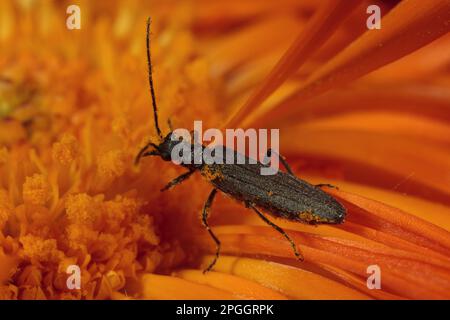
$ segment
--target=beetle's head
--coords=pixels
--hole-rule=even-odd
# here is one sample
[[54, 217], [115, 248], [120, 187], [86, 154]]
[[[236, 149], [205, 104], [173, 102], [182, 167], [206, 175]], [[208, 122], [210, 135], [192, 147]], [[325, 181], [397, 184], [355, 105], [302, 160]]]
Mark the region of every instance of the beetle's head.
[[172, 153], [173, 149], [179, 144], [184, 142], [182, 137], [178, 137], [172, 130], [170, 133], [166, 135], [162, 141], [157, 147], [157, 151], [159, 152], [159, 156], [164, 160], [167, 161], [171, 161], [172, 159]]
[[138, 154], [135, 160], [135, 164], [139, 163], [140, 158], [147, 156], [159, 156], [165, 161], [172, 161], [172, 153], [174, 148], [181, 143], [186, 143], [182, 137], [177, 135], [173, 130], [163, 138], [160, 143], [156, 144], [157, 143], [150, 142], [144, 147], [141, 150]]

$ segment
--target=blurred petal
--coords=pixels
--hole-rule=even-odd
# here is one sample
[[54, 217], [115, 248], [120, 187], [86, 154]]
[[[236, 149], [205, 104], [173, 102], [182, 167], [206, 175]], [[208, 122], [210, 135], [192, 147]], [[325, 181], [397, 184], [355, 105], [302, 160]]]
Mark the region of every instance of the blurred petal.
[[358, 0], [330, 0], [322, 3], [321, 8], [315, 14], [315, 15], [286, 52], [264, 81], [246, 103], [240, 109], [233, 112], [230, 117], [221, 127], [233, 127], [241, 122], [245, 115], [252, 112], [256, 108], [289, 77], [298, 70], [298, 69], [334, 32], [337, 25], [362, 1]]
[[[333, 88], [354, 80], [402, 57], [424, 46], [449, 32], [450, 28], [448, 22], [450, 18], [450, 3], [445, 0], [430, 1], [412, 0], [407, 0], [400, 3], [382, 19], [382, 30], [368, 31], [327, 63], [312, 74], [293, 96], [284, 103], [290, 105], [289, 100], [303, 101]], [[284, 112], [275, 107], [271, 112]]]

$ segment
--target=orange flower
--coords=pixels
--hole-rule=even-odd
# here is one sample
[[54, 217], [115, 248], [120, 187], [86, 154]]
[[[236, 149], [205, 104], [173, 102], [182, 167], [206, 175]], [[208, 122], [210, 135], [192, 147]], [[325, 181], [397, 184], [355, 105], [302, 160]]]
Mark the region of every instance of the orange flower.
[[[448, 1], [401, 0], [395, 7], [391, 1], [371, 1], [382, 7], [382, 29], [366, 30], [367, 2], [358, 0], [302, 1], [220, 1], [195, 0], [181, 4], [157, 0], [148, 5], [138, 1], [81, 1], [82, 30], [68, 30], [65, 26], [66, 8], [58, 1], [7, 1], [0, 2], [0, 271], [0, 299], [449, 299], [450, 285], [450, 98], [448, 64], [450, 5]], [[296, 261], [288, 242], [241, 205], [220, 197], [213, 207], [210, 224], [222, 242], [223, 253], [213, 271], [205, 275], [201, 271], [211, 260], [214, 246], [197, 217], [211, 187], [196, 176], [167, 193], [158, 192], [180, 169], [156, 159], [145, 159], [137, 169], [132, 162], [138, 150], [147, 141], [153, 124], [146, 78], [145, 23], [147, 16], [153, 17], [153, 46], [154, 78], [161, 119], [171, 119], [175, 127], [191, 128], [193, 120], [202, 119], [205, 127], [232, 127], [281, 128], [281, 150], [299, 177], [314, 183], [329, 183], [339, 186], [339, 190], [325, 188], [348, 209], [347, 220], [341, 225], [315, 227], [276, 219], [276, 223], [285, 229], [303, 251], [305, 262]], [[68, 287], [68, 268], [74, 264], [81, 269], [81, 289]], [[370, 289], [367, 280], [374, 265], [381, 273], [381, 289]], [[163, 132], [170, 130], [163, 121]]]

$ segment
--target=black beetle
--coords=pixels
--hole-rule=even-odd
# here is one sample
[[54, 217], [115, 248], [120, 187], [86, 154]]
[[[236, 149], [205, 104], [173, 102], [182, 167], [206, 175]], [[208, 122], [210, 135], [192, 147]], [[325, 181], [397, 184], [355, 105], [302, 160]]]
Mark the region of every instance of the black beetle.
[[[214, 186], [203, 208], [202, 215], [203, 224], [216, 244], [216, 256], [204, 272], [211, 270], [220, 255], [220, 241], [208, 225], [208, 219], [212, 203], [218, 190], [245, 204], [249, 208], [253, 209], [262, 220], [283, 235], [290, 243], [297, 258], [303, 260], [302, 256], [298, 251], [296, 245], [284, 230], [272, 222], [257, 209], [261, 208], [273, 216], [299, 222], [310, 224], [338, 224], [344, 221], [347, 210], [331, 196], [320, 189], [321, 186], [331, 186], [326, 184], [313, 185], [296, 177], [282, 156], [277, 155], [288, 173], [279, 171], [274, 175], [262, 176], [259, 169], [268, 165], [258, 162], [250, 165], [249, 158], [245, 157], [245, 164], [188, 164], [180, 163], [189, 170], [167, 184], [161, 191], [166, 190], [186, 180], [194, 173], [198, 171]], [[153, 107], [155, 127], [160, 140], [158, 144], [150, 142], [142, 148], [136, 157], [135, 164], [143, 157], [150, 156], [159, 156], [166, 161], [171, 161], [172, 150], [180, 143], [187, 143], [182, 140], [172, 139], [173, 128], [164, 138], [159, 127], [156, 100], [152, 76], [152, 70], [150, 50], [150, 18], [147, 22], [147, 35], [146, 39], [149, 82]], [[230, 150], [223, 147], [224, 155]], [[236, 159], [240, 155], [233, 150]], [[194, 142], [190, 150], [195, 150]], [[201, 145], [201, 150], [205, 150], [205, 146]], [[267, 155], [271, 154], [270, 148]]]

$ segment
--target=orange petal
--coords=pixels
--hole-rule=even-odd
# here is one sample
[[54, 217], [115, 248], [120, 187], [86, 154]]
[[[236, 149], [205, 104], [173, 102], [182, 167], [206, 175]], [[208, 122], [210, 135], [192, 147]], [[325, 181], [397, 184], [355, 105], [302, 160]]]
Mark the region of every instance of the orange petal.
[[210, 286], [216, 288], [227, 291], [239, 296], [244, 299], [273, 300], [284, 300], [288, 298], [280, 293], [278, 291], [267, 288], [253, 281], [250, 281], [244, 278], [219, 272], [212, 271], [205, 274], [201, 271], [195, 270], [183, 270], [179, 271], [176, 271], [173, 275], [189, 281]]
[[450, 232], [417, 217], [406, 213], [398, 209], [373, 200], [339, 190], [329, 190], [335, 196], [346, 201], [349, 205], [356, 206], [350, 209], [352, 213], [347, 219], [350, 221], [370, 226], [376, 230], [386, 232], [424, 247], [426, 247], [442, 253], [448, 256], [450, 253]]
[[[369, 265], [379, 265], [383, 273], [383, 286], [388, 292], [408, 298], [438, 298], [448, 297], [448, 288], [450, 288], [450, 275], [448, 267], [438, 260], [431, 258], [428, 264], [426, 257], [405, 251], [392, 249], [382, 245], [375, 245], [370, 242], [355, 242], [329, 237], [325, 237], [287, 230], [289, 234], [296, 243], [300, 244], [300, 248], [307, 262], [315, 264], [329, 264], [346, 271], [354, 273], [363, 278], [367, 278], [366, 269]], [[251, 254], [257, 252], [264, 255], [279, 257], [294, 258], [293, 254], [288, 242], [271, 228], [234, 226], [230, 227], [216, 227], [215, 230], [222, 243], [223, 252], [238, 254]], [[208, 250], [212, 250], [209, 239], [198, 240], [198, 245]], [[301, 262], [297, 266], [302, 267]]]
[[[450, 3], [446, 0], [427, 1], [417, 0], [410, 0], [401, 2], [382, 19], [382, 30], [369, 30], [349, 46], [314, 73], [310, 77], [296, 94], [287, 99], [284, 105], [290, 105], [289, 100], [303, 101], [333, 88], [344, 84], [363, 76], [424, 46], [445, 34], [450, 30]], [[278, 108], [273, 108], [270, 112], [284, 112]], [[269, 117], [268, 113], [265, 117]]]
[[[205, 49], [208, 53], [207, 58], [212, 64], [212, 71], [214, 75], [223, 75], [246, 62], [266, 53], [280, 46], [285, 48], [292, 40], [294, 36], [285, 33], [286, 30], [291, 30], [295, 33], [300, 27], [300, 22], [295, 18], [289, 15], [283, 15], [281, 16], [263, 20], [228, 36], [221, 39], [220, 42], [214, 43], [210, 49]], [[251, 45], [248, 44], [251, 40]]]
[[[442, 121], [430, 119], [419, 115], [409, 115], [399, 112], [380, 111], [362, 112], [357, 111], [350, 113], [334, 116], [324, 117], [320, 119], [309, 121], [298, 126], [300, 128], [325, 131], [330, 130], [365, 132], [371, 132], [379, 134], [393, 134], [418, 140], [423, 140], [432, 143], [440, 143], [450, 145], [450, 123], [446, 123]], [[395, 126], [391, 125], [395, 122]]]
[[388, 83], [397, 85], [402, 81], [406, 82], [430, 80], [438, 73], [442, 72], [450, 62], [450, 55], [447, 53], [450, 52], [450, 34], [448, 34], [417, 51], [403, 58], [372, 73], [366, 77], [366, 80]]
[[[300, 127], [296, 129], [285, 129], [280, 142], [283, 147], [282, 151], [286, 155], [295, 154], [309, 157], [323, 161], [337, 161], [341, 171], [347, 179], [362, 183], [389, 188], [445, 203], [449, 203], [450, 187], [448, 180], [448, 172], [450, 172], [450, 155], [445, 147], [438, 144], [424, 143], [425, 141], [389, 134], [382, 135], [368, 132], [355, 131], [302, 129]], [[302, 137], [296, 140], [291, 137]]]
[[141, 294], [143, 299], [180, 300], [193, 300], [197, 299], [208, 300], [233, 300], [239, 298], [237, 296], [226, 291], [182, 279], [169, 276], [150, 274], [141, 275], [140, 282], [141, 287], [139, 291]]
[[[228, 273], [260, 283], [265, 286], [279, 291], [288, 296], [295, 299], [369, 299], [369, 297], [351, 288], [317, 274], [304, 270], [276, 263], [259, 260], [226, 256], [221, 256], [214, 268], [219, 271]], [[207, 266], [213, 256], [208, 256], [203, 259], [203, 266]]]
[[399, 112], [425, 116], [442, 121], [450, 121], [450, 92], [447, 85], [441, 85], [425, 83], [413, 83], [395, 86], [364, 81], [360, 81], [342, 89], [331, 91], [307, 101], [292, 99], [283, 102], [275, 112], [258, 120], [258, 125], [262, 127], [270, 127], [274, 125], [280, 127], [294, 125], [319, 118], [358, 111], [380, 111]]
[[299, 68], [334, 32], [337, 25], [361, 2], [358, 0], [337, 1], [328, 1], [323, 3], [320, 9], [316, 12], [314, 16], [308, 23], [305, 29], [304, 28], [293, 43], [260, 86], [245, 104], [240, 108], [232, 113], [222, 127], [234, 127], [241, 122], [244, 117], [255, 109], [289, 77], [296, 72]]
[[369, 289], [365, 280], [350, 273], [326, 264], [319, 264], [321, 268], [330, 272], [344, 281], [349, 284], [358, 289], [362, 292], [377, 299], [388, 300], [400, 300], [405, 298], [392, 294], [382, 290]]
[[224, 27], [228, 27], [233, 26], [237, 23], [244, 21], [250, 21], [264, 15], [272, 15], [285, 12], [288, 10], [293, 11], [312, 11], [318, 6], [317, 2], [313, 0], [304, 0], [300, 2], [295, 0], [268, 1], [252, 0], [240, 1], [242, 0], [219, 0], [213, 1], [205, 0], [195, 1], [194, 16], [193, 21], [198, 29], [204, 30], [207, 32], [212, 30], [217, 31]]
[[376, 199], [384, 204], [397, 208], [440, 227], [450, 232], [450, 221], [448, 218], [450, 215], [450, 207], [442, 205], [438, 203], [429, 201], [401, 193], [359, 184], [351, 183], [347, 181], [329, 179], [321, 177], [302, 176], [305, 180], [314, 184], [323, 183], [329, 183], [336, 186], [341, 190], [367, 198]]

